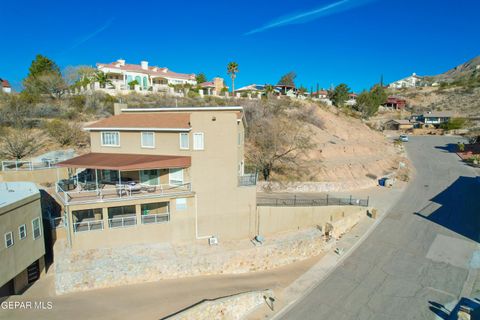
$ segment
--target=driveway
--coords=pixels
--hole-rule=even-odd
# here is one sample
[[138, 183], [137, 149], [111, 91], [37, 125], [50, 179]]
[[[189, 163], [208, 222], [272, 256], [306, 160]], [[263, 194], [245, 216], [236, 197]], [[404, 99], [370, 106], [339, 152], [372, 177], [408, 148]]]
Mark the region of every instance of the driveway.
[[416, 169], [416, 176], [398, 202], [389, 210], [387, 215], [374, 231], [355, 251], [309, 294], [291, 307], [281, 318], [286, 319], [424, 319], [447, 318], [443, 306], [452, 301], [480, 290], [480, 277], [477, 271], [480, 266], [479, 238], [480, 230], [480, 183], [475, 178], [478, 172], [462, 163], [452, 150], [459, 137], [413, 137], [406, 145], [407, 152]]

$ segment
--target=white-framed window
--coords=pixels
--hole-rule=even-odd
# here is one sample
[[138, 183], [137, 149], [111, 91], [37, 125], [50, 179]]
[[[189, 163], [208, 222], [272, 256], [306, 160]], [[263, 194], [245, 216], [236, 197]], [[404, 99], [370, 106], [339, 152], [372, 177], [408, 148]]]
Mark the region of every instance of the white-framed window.
[[204, 133], [202, 132], [195, 132], [197, 133], [193, 133], [193, 149], [196, 150], [204, 150]]
[[169, 184], [172, 185], [182, 185], [184, 182], [184, 178], [183, 169], [169, 169]]
[[13, 246], [14, 242], [13, 236], [12, 232], [8, 232], [6, 233], [5, 233], [4, 237], [5, 243], [5, 247], [8, 248], [12, 246]]
[[188, 150], [189, 148], [189, 134], [187, 133], [180, 133], [179, 135], [179, 139], [180, 149], [184, 150]]
[[38, 218], [33, 219], [32, 222], [33, 238], [34, 240], [40, 237], [41, 235], [40, 218], [36, 217]]
[[187, 199], [185, 198], [177, 198], [176, 201], [176, 209], [177, 211], [186, 210], [187, 208]]
[[106, 132], [101, 132], [101, 145], [104, 146], [113, 146], [117, 147], [120, 146], [120, 134], [119, 132], [111, 131], [104, 131]]
[[27, 235], [26, 226], [25, 224], [19, 226], [19, 239], [23, 239], [26, 238]]
[[155, 146], [155, 136], [154, 132], [141, 132], [141, 147], [144, 148], [154, 148]]

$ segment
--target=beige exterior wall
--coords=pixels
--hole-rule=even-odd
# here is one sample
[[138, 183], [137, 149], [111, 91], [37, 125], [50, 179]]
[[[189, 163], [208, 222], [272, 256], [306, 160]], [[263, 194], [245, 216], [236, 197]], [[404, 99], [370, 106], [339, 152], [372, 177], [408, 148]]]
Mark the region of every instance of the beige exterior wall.
[[[68, 178], [68, 168], [53, 168], [51, 169], [32, 170], [30, 171], [0, 171], [0, 182], [4, 182], [25, 181], [33, 182], [39, 184], [51, 183], [51, 184], [55, 183], [59, 179], [63, 179]], [[57, 175], [57, 169], [58, 171], [58, 178]]]
[[280, 232], [297, 230], [312, 227], [319, 226], [323, 229], [326, 223], [334, 223], [355, 215], [360, 212], [366, 214], [367, 208], [355, 206], [330, 206], [308, 207], [272, 207], [262, 206], [257, 208], [258, 216], [258, 224], [259, 234], [263, 236], [268, 236]]
[[[180, 132], [155, 132], [155, 148], [141, 148], [141, 131], [120, 131], [120, 147], [107, 147], [101, 145], [101, 131], [91, 131], [91, 152], [191, 156], [192, 166], [184, 171], [184, 181], [192, 183], [192, 194], [189, 198], [188, 210], [180, 212], [175, 211], [175, 199], [170, 199], [170, 221], [162, 224], [140, 225], [133, 227], [118, 228], [114, 230], [92, 231], [73, 234], [73, 229], [70, 230], [72, 235], [71, 243], [74, 248], [89, 248], [101, 246], [113, 246], [146, 242], [179, 242], [196, 240], [195, 224], [197, 215], [198, 237], [215, 236], [227, 240], [251, 237], [255, 236], [256, 214], [256, 186], [238, 187], [238, 177], [244, 154], [244, 122], [236, 120], [238, 111], [184, 111], [190, 113], [191, 130], [189, 134], [189, 150], [180, 150]], [[92, 205], [72, 206], [68, 207], [69, 212], [83, 208], [104, 208], [111, 206], [147, 203], [161, 201], [153, 198], [146, 198], [139, 200], [123, 200], [119, 202], [100, 203]], [[193, 150], [193, 134], [199, 132], [204, 133], [204, 150]], [[162, 183], [168, 183], [168, 172], [163, 170]], [[104, 226], [108, 225], [104, 218]]]
[[[0, 208], [0, 235], [1, 239], [0, 244], [0, 287], [12, 279], [18, 277], [13, 283], [17, 290], [24, 282], [21, 273], [31, 264], [44, 256], [45, 250], [40, 202], [40, 193], [26, 198], [13, 204]], [[33, 240], [33, 235], [32, 220], [38, 217], [40, 218], [41, 237]], [[6, 249], [4, 235], [8, 232], [12, 232], [14, 241], [14, 245]], [[22, 239], [19, 238], [19, 226], [25, 224], [27, 232], [26, 238]]]

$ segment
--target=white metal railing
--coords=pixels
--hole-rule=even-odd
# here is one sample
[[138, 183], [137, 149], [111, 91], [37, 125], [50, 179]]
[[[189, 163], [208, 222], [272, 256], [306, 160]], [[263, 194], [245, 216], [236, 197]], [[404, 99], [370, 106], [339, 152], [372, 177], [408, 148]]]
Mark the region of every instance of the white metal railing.
[[52, 229], [63, 228], [65, 227], [65, 221], [64, 216], [62, 216], [60, 217], [50, 218], [50, 222], [51, 226]]
[[170, 216], [168, 212], [167, 213], [155, 214], [150, 214], [142, 215], [141, 218], [141, 223], [143, 224], [160, 223], [167, 222], [170, 220]]
[[2, 171], [29, 171], [45, 169], [53, 168], [57, 168], [56, 164], [61, 161], [55, 160], [45, 160], [41, 162], [27, 161], [14, 160], [10, 161], [5, 159], [2, 163]]
[[73, 224], [74, 232], [80, 232], [96, 230], [103, 230], [104, 228], [103, 221], [101, 220], [87, 220], [89, 221], [84, 221], [78, 222]]
[[128, 216], [116, 218], [112, 218], [108, 219], [109, 223], [109, 228], [118, 228], [125, 227], [134, 226], [137, 224], [137, 220], [135, 215], [130, 215], [132, 216]]
[[137, 184], [133, 185], [129, 184], [103, 185], [98, 187], [94, 184], [89, 184], [95, 188], [86, 190], [81, 188], [78, 184], [75, 184], [75, 190], [66, 191], [57, 181], [55, 189], [57, 194], [65, 204], [74, 203], [89, 203], [113, 200], [125, 199], [160, 196], [168, 194], [175, 194], [188, 193], [192, 191], [191, 183], [185, 183], [176, 185], [168, 184], [153, 185], [141, 184]]
[[257, 181], [257, 175], [256, 173], [253, 173], [249, 174], [244, 174], [239, 176], [238, 179], [238, 185], [241, 186], [255, 186]]

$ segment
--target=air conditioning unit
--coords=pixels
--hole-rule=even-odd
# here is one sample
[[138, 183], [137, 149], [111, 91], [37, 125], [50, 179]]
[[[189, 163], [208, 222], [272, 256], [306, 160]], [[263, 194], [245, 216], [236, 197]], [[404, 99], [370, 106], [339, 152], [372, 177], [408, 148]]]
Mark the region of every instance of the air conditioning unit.
[[208, 242], [210, 246], [214, 245], [218, 245], [218, 238], [214, 236], [213, 236], [209, 238], [208, 241]]

